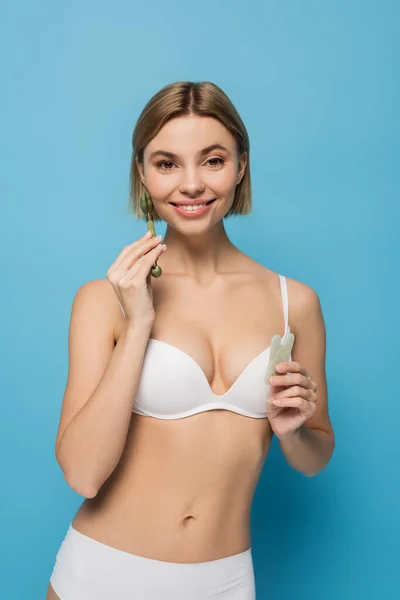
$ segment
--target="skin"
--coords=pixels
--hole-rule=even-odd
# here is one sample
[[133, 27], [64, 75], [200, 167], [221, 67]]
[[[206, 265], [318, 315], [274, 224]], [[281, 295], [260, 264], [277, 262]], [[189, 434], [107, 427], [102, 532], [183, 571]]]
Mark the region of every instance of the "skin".
[[[325, 369], [325, 329], [318, 297], [311, 287], [287, 277], [290, 327], [296, 337], [291, 363], [282, 363], [282, 380], [270, 390], [290, 408], [283, 408], [266, 401], [270, 419], [249, 418], [224, 410], [213, 410], [177, 420], [159, 420], [132, 414], [131, 424], [121, 461], [95, 497], [84, 501], [72, 522], [75, 529], [110, 546], [145, 557], [174, 562], [196, 562], [209, 561], [245, 551], [251, 546], [249, 519], [253, 495], [274, 434], [285, 444], [292, 431], [300, 426], [334, 437], [328, 414]], [[245, 255], [229, 240], [222, 220], [232, 205], [236, 186], [245, 173], [248, 157], [238, 155], [235, 139], [221, 123], [210, 117], [187, 116], [170, 120], [145, 149], [140, 174], [158, 214], [168, 224], [164, 242], [168, 249], [157, 259], [164, 272], [159, 279], [152, 279], [156, 317], [150, 337], [162, 340], [181, 349], [195, 360], [215, 394], [222, 395], [228, 390], [255, 356], [269, 346], [272, 335], [285, 333], [279, 276]], [[218, 198], [203, 218], [186, 219], [175, 212], [170, 201]], [[109, 297], [110, 310], [115, 314], [113, 333], [116, 342], [124, 327], [124, 319], [117, 299], [107, 279], [101, 282], [102, 293]], [[201, 150], [216, 143], [223, 145], [227, 150], [213, 150], [202, 157]], [[163, 155], [151, 156], [160, 149], [177, 154], [174, 160]], [[49, 585], [47, 600], [58, 598]], [[285, 445], [283, 449], [290, 457], [290, 447]]]

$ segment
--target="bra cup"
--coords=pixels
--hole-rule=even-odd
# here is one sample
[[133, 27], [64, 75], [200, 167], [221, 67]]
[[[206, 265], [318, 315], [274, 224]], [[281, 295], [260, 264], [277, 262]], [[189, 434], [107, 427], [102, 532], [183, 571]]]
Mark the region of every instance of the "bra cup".
[[[150, 338], [142, 367], [142, 374], [133, 405], [133, 412], [143, 415], [153, 416], [164, 419], [172, 419], [181, 418], [209, 410], [220, 408], [255, 418], [265, 418], [267, 397], [271, 385], [264, 382], [265, 369], [268, 363], [269, 348], [264, 350], [252, 360], [225, 394], [219, 395], [213, 393], [204, 373], [194, 359], [181, 350], [164, 342]], [[158, 376], [154, 376], [154, 364], [162, 365], [162, 370], [158, 369]]]
[[[151, 416], [162, 419], [176, 419], [219, 408], [254, 418], [266, 418], [267, 398], [271, 385], [265, 382], [265, 378], [271, 347], [266, 348], [251, 361], [225, 394], [218, 395], [213, 392], [203, 371], [196, 361], [181, 349], [160, 340], [149, 338], [143, 364], [141, 377], [134, 401], [132, 411], [138, 414]], [[288, 295], [286, 278], [279, 274], [285, 329], [282, 341], [290, 331], [288, 320]], [[292, 361], [291, 354], [288, 361]]]

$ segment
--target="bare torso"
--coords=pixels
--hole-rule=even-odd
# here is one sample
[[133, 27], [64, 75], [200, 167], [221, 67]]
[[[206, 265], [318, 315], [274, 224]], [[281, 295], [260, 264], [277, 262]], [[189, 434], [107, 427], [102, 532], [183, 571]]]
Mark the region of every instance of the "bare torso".
[[[142, 416], [133, 413], [124, 451], [118, 466], [94, 498], [84, 500], [73, 521], [75, 529], [101, 542], [127, 552], [154, 559], [177, 562], [199, 562], [212, 560], [242, 552], [250, 547], [250, 510], [255, 489], [270, 446], [273, 434], [267, 418], [250, 418], [223, 410], [212, 410], [181, 419], [165, 420]], [[239, 252], [236, 272], [222, 275], [209, 286], [199, 286], [184, 277], [164, 273], [160, 279], [152, 281], [156, 315], [151, 336], [180, 348], [195, 360], [204, 373], [213, 392], [220, 395], [225, 393], [255, 356], [269, 346], [272, 335], [285, 333], [279, 276]], [[125, 321], [122, 312], [113, 332], [117, 341]]]

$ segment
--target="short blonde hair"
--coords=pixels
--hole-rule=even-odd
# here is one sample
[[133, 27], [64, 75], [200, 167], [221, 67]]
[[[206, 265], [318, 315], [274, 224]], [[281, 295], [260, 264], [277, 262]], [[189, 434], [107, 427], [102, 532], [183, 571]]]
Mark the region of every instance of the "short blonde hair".
[[[129, 208], [137, 218], [145, 218], [140, 206], [140, 198], [145, 188], [142, 183], [136, 161], [142, 164], [144, 148], [157, 134], [166, 122], [176, 117], [189, 115], [208, 116], [217, 119], [229, 130], [236, 140], [239, 154], [247, 153], [247, 164], [244, 176], [236, 188], [234, 200], [232, 206], [225, 217], [240, 214], [245, 215], [251, 212], [251, 188], [249, 156], [250, 152], [249, 137], [245, 126], [236, 109], [226, 94], [215, 84], [207, 81], [203, 82], [195, 82], [181, 81], [167, 85], [155, 94], [148, 102], [142, 111], [137, 121], [132, 138], [132, 155], [130, 171], [130, 183]], [[153, 214], [154, 221], [160, 221], [160, 218], [154, 209]]]

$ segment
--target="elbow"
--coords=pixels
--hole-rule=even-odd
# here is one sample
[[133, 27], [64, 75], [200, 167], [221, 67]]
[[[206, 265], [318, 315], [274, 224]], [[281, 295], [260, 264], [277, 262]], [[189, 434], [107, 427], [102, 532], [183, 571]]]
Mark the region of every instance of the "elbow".
[[304, 475], [309, 478], [317, 475], [324, 470], [327, 466], [329, 461], [327, 461], [327, 462], [315, 468], [313, 471], [309, 470], [307, 471], [303, 471], [303, 475]]
[[317, 476], [318, 471], [314, 472], [309, 471], [307, 472], [303, 472], [303, 475], [306, 477], [310, 478], [315, 476], [316, 474]]
[[80, 481], [75, 478], [69, 474], [64, 472], [64, 476], [65, 480], [69, 487], [77, 493], [85, 498], [90, 499], [96, 497], [99, 490], [99, 488], [89, 481]]
[[66, 466], [60, 455], [59, 449], [59, 445], [57, 445], [55, 453], [56, 459], [64, 475], [64, 478], [69, 487], [74, 491], [85, 498], [94, 498], [97, 494], [100, 488], [91, 481], [86, 478], [83, 482], [81, 477], [77, 477], [76, 474], [66, 467]]

